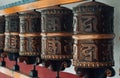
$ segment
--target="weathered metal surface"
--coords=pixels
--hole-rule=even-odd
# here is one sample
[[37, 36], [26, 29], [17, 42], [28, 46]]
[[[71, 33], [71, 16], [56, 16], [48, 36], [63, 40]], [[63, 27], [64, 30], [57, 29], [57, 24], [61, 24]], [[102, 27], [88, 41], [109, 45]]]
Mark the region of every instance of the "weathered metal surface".
[[[41, 35], [40, 37], [41, 33], [41, 16], [40, 12], [34, 11], [28, 11], [24, 12], [21, 12], [20, 15], [20, 35], [19, 33], [20, 39], [20, 53], [19, 51], [20, 56], [22, 56], [26, 58], [30, 58], [25, 61], [29, 60], [28, 61], [28, 63], [34, 63], [36, 59], [36, 57], [39, 57], [41, 53]], [[30, 60], [33, 59], [35, 60]]]
[[72, 37], [72, 30], [73, 26], [72, 28], [73, 18], [73, 14], [71, 10], [67, 8], [58, 6], [52, 6], [54, 7], [50, 7], [41, 11], [42, 17], [42, 35], [41, 33], [42, 37], [42, 53], [41, 57], [44, 59], [54, 60], [67, 59], [71, 59], [72, 57], [72, 46], [73, 42]]
[[81, 4], [74, 8], [75, 15], [74, 34], [73, 36], [74, 40], [74, 50], [73, 65], [78, 67], [87, 68], [92, 68], [107, 67], [112, 66], [114, 65], [113, 52], [113, 41], [114, 37], [113, 28], [113, 15], [114, 11], [113, 7], [106, 5], [102, 3], [96, 2], [88, 2]]
[[8, 56], [10, 60], [15, 60], [15, 56], [16, 58], [19, 54], [19, 16], [16, 12], [15, 14], [7, 15], [5, 18], [6, 22], [5, 33], [5, 46], [4, 51], [7, 52], [8, 52]]
[[2, 53], [4, 49], [4, 45], [5, 35], [4, 36], [5, 28], [5, 17], [4, 16], [0, 16], [0, 53]]

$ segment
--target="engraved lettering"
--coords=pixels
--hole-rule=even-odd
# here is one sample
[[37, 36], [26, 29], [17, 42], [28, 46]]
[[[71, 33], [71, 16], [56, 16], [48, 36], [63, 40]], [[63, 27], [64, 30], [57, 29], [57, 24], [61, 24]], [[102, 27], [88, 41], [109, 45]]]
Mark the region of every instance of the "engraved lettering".
[[47, 40], [47, 53], [50, 54], [61, 54], [61, 45], [60, 41], [56, 40], [54, 38], [52, 39]]
[[82, 25], [81, 25], [84, 32], [97, 32], [98, 31], [97, 28], [97, 18], [94, 16], [82, 16], [81, 19]]
[[98, 51], [97, 46], [94, 44], [81, 44], [81, 48], [80, 49], [81, 53], [80, 54], [81, 58], [80, 59], [84, 61], [90, 61], [97, 60], [96, 54], [93, 53], [99, 52]]

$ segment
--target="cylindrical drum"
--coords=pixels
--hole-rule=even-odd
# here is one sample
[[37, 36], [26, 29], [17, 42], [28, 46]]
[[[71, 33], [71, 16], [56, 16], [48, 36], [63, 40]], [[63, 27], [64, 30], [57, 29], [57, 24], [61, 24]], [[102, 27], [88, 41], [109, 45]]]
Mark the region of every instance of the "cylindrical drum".
[[106, 5], [102, 3], [96, 2], [88, 2], [81, 4], [74, 8], [75, 15], [74, 19], [75, 18], [74, 32], [73, 39], [74, 37], [74, 50], [73, 65], [77, 67], [84, 68], [92, 68], [107, 67], [112, 66], [114, 65], [113, 54], [113, 40], [114, 36], [113, 29], [113, 18], [114, 8], [110, 6]]
[[19, 16], [16, 12], [15, 14], [7, 15], [5, 19], [6, 20], [5, 35], [5, 46], [4, 51], [8, 53], [8, 58], [11, 60], [15, 60], [15, 58], [19, 56]]
[[4, 16], [0, 16], [0, 54], [4, 52], [3, 49], [4, 51], [4, 46], [5, 34], [4, 36], [5, 28], [5, 17]]
[[24, 61], [25, 60], [27, 64], [32, 64], [36, 62], [36, 57], [39, 57], [41, 52], [41, 35], [40, 37], [41, 33], [41, 16], [40, 12], [34, 11], [27, 11], [25, 12], [21, 12], [20, 15], [20, 35], [19, 33], [20, 39], [20, 51], [19, 53], [21, 57], [25, 57]]
[[41, 15], [42, 21], [42, 34], [41, 32], [42, 38], [42, 52], [41, 57], [42, 59], [51, 60], [56, 60], [67, 59], [71, 59], [73, 55], [72, 54], [72, 44], [73, 42], [72, 37], [72, 33], [73, 29], [72, 31], [73, 15], [72, 10], [69, 9], [64, 7], [56, 6], [52, 6], [54, 7], [50, 7], [45, 9], [41, 11], [42, 17]]

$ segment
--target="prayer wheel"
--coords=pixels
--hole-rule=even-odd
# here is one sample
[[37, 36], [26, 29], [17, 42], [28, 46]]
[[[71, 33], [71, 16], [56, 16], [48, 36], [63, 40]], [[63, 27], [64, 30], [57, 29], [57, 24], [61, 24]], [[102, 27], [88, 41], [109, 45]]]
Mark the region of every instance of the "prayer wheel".
[[4, 46], [5, 36], [4, 31], [5, 33], [5, 17], [4, 16], [0, 16], [0, 56], [3, 60], [0, 62], [0, 66], [6, 66], [6, 62], [4, 60], [5, 56], [6, 58], [6, 53], [4, 51]]
[[20, 15], [20, 35], [19, 33], [20, 39], [20, 53], [19, 51], [20, 57], [22, 57], [20, 60], [24, 61], [28, 64], [32, 64], [36, 63], [37, 59], [40, 59], [41, 49], [41, 35], [40, 37], [41, 33], [41, 13], [36, 11], [27, 11], [25, 12], [21, 12]]
[[[74, 42], [73, 50], [74, 54], [73, 59], [73, 64], [76, 68], [75, 67], [77, 74], [78, 72], [80, 76], [81, 75], [86, 78], [106, 78], [105, 76], [105, 72], [107, 68], [112, 68], [110, 67], [114, 66], [113, 52], [113, 40], [115, 35], [114, 34], [113, 28], [113, 24], [114, 8], [108, 5], [99, 2], [91, 1], [93, 2], [88, 2], [81, 4], [73, 8], [75, 14], [74, 15], [75, 22], [74, 27], [74, 36], [73, 34]], [[112, 77], [112, 74], [111, 75]]]
[[42, 24], [42, 28], [41, 32], [42, 30], [41, 36], [42, 34], [42, 50], [41, 57], [44, 61], [45, 68], [46, 67], [50, 68], [55, 71], [62, 70], [64, 69], [64, 64], [68, 67], [69, 67], [71, 63], [70, 59], [72, 59], [73, 55], [72, 56], [73, 52], [72, 47], [73, 42], [72, 35], [73, 29], [72, 25], [73, 21], [73, 15], [72, 10], [69, 9], [64, 7], [58, 6], [53, 6], [42, 10], [41, 12]]
[[4, 16], [0, 16], [0, 54], [4, 52], [4, 46], [5, 34], [4, 36], [5, 28], [5, 17]]
[[17, 13], [13, 13], [15, 14], [7, 15], [6, 15], [5, 19], [6, 23], [4, 24], [6, 24], [5, 31], [5, 46], [4, 51], [7, 52], [9, 60], [10, 59], [11, 60], [15, 60], [17, 56], [18, 58], [19, 54], [19, 14]]

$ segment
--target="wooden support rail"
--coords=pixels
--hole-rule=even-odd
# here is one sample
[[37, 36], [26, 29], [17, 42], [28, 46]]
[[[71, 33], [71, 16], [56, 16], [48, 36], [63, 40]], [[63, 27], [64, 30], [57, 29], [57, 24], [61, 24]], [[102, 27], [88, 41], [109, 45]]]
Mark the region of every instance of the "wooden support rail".
[[7, 68], [3, 67], [0, 67], [0, 72], [12, 78], [31, 78], [29, 76], [22, 74], [18, 72], [16, 72]]
[[24, 11], [28, 10], [37, 9], [43, 8], [56, 5], [60, 5], [65, 4], [77, 2], [86, 1], [84, 0], [40, 0], [38, 1], [26, 4], [21, 5], [8, 8], [1, 10], [0, 11], [0, 15], [4, 15], [13, 13], [18, 12]]

